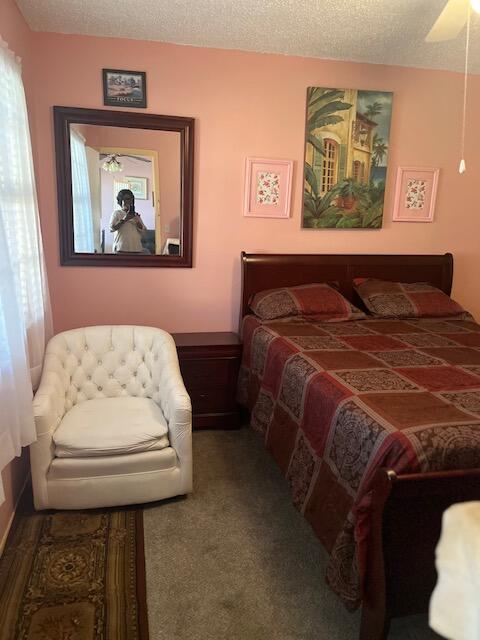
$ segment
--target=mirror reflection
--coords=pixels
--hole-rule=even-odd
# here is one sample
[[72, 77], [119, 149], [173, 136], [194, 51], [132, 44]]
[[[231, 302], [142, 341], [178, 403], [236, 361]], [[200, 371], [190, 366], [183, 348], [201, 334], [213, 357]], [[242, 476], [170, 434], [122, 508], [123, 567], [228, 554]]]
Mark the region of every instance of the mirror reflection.
[[88, 124], [70, 124], [70, 136], [74, 245], [75, 253], [86, 253], [132, 255], [181, 255], [181, 141], [179, 132], [118, 127]]

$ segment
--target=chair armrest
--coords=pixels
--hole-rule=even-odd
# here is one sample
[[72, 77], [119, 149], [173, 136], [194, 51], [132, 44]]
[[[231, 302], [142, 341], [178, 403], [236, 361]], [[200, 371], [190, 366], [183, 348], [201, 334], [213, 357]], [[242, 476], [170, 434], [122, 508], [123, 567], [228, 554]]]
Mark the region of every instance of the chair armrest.
[[35, 423], [37, 435], [37, 440], [30, 445], [30, 457], [35, 509], [42, 509], [47, 508], [49, 504], [47, 476], [49, 468], [54, 457], [54, 449], [53, 434], [65, 413], [65, 402], [66, 398], [65, 387], [58, 372], [44, 369], [40, 385], [34, 397], [33, 404]]
[[186, 492], [191, 491], [192, 479], [192, 411], [190, 398], [187, 392], [181, 375], [175, 343], [171, 335], [162, 331], [154, 347], [152, 369], [152, 378], [155, 388], [153, 399], [160, 407], [168, 425], [170, 446], [175, 449], [180, 462], [180, 466], [185, 477], [184, 487]]
[[169, 388], [163, 392], [163, 401], [161, 404], [162, 410], [167, 420], [170, 432], [172, 437], [180, 437], [187, 432], [191, 434], [192, 426], [192, 412], [191, 401], [185, 387], [180, 372], [177, 376], [172, 374], [169, 380]]
[[182, 493], [191, 493], [193, 484], [192, 445], [192, 411], [190, 398], [186, 390], [179, 369], [178, 372], [172, 372], [170, 377], [168, 387], [163, 389], [163, 411], [168, 423], [170, 445], [175, 451], [179, 461], [182, 478]]
[[170, 441], [173, 447], [177, 449], [176, 443], [180, 443], [186, 438], [191, 438], [192, 424], [192, 412], [191, 401], [183, 382], [177, 362], [177, 367], [172, 366], [168, 372], [168, 376], [162, 376], [162, 383], [158, 389], [158, 402], [167, 421], [169, 429]]
[[33, 405], [36, 429], [38, 437], [47, 434], [53, 434], [65, 413], [65, 390], [61, 380], [57, 373], [51, 371], [49, 372], [44, 372], [40, 385], [33, 399]]

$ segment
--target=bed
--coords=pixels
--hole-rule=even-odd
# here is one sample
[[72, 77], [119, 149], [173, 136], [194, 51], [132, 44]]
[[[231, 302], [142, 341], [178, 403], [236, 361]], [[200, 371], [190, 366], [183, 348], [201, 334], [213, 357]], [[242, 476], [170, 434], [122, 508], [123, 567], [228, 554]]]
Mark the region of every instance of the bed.
[[326, 579], [350, 610], [362, 604], [361, 640], [385, 640], [391, 617], [425, 612], [435, 583], [434, 550], [439, 537], [442, 513], [451, 503], [480, 499], [480, 327], [470, 320], [358, 320], [339, 323], [314, 323], [299, 319], [263, 322], [249, 313], [249, 303], [255, 293], [280, 287], [335, 281], [345, 298], [359, 306], [352, 284], [354, 278], [375, 278], [404, 282], [427, 282], [450, 295], [453, 271], [453, 255], [292, 255], [243, 253], [241, 316], [244, 350], [239, 386], [239, 401], [251, 411], [252, 426], [263, 434], [266, 445], [290, 483], [294, 503], [304, 515], [331, 556]]

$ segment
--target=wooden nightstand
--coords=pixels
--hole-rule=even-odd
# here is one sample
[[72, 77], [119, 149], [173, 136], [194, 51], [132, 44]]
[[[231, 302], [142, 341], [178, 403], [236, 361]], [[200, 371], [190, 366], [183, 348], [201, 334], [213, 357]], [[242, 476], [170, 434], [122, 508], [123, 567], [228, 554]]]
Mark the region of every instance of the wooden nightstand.
[[240, 363], [242, 346], [238, 334], [227, 332], [204, 332], [202, 333], [182, 333], [172, 334], [176, 344], [182, 376], [187, 390], [191, 398], [193, 414], [193, 428], [210, 428], [230, 429], [239, 427], [239, 416], [238, 407], [235, 399], [238, 374]]

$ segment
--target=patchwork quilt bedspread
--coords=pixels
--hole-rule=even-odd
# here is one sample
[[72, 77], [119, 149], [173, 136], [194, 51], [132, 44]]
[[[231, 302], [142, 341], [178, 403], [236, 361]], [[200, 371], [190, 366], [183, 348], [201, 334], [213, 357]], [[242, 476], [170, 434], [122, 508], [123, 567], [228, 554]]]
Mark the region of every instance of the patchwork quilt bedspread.
[[294, 504], [303, 513], [330, 554], [326, 580], [350, 609], [356, 608], [361, 603], [365, 531], [368, 526], [369, 486], [376, 470], [381, 467], [391, 468], [399, 474], [480, 467], [480, 326], [469, 320], [368, 320], [328, 323], [310, 323], [303, 318], [263, 322], [253, 316], [246, 316], [243, 327], [244, 352], [238, 391], [239, 401], [251, 409], [251, 426], [263, 434], [266, 445], [290, 483]]

